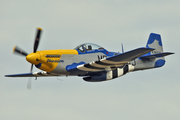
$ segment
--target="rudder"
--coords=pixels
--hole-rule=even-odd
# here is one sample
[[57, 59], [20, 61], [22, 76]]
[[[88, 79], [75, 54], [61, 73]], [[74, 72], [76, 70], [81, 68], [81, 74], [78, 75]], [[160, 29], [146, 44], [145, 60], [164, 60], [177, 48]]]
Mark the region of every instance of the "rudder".
[[155, 67], [153, 68], [161, 67], [165, 64], [166, 60], [165, 62], [165, 56], [172, 55], [170, 54], [175, 54], [170, 52], [165, 52], [163, 51], [163, 47], [161, 37], [159, 34], [151, 33], [149, 36], [148, 43], [147, 41], [146, 48], [153, 48], [154, 50], [140, 57], [141, 60], [150, 61], [150, 63], [154, 62], [153, 66]]
[[151, 33], [148, 40], [147, 45], [146, 43], [146, 48], [151, 48], [156, 49], [152, 51], [151, 54], [151, 55], [161, 53], [163, 53], [163, 47], [161, 37], [159, 34]]

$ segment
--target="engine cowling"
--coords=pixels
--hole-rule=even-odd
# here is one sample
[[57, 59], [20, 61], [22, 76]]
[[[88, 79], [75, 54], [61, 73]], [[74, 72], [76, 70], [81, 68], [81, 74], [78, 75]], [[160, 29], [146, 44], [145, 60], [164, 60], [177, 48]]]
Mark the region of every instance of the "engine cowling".
[[104, 72], [100, 75], [92, 75], [88, 77], [84, 77], [83, 79], [88, 82], [99, 82], [113, 79], [121, 76], [124, 75], [129, 72], [134, 70], [134, 66], [130, 65], [125, 65], [124, 67], [120, 68], [115, 68], [110, 71]]

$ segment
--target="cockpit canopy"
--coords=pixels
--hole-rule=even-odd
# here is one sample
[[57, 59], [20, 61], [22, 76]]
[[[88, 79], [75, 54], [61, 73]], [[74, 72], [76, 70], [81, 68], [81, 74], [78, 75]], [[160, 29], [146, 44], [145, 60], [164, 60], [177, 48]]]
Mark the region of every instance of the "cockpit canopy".
[[76, 47], [75, 49], [81, 52], [87, 52], [85, 51], [89, 52], [88, 51], [100, 50], [104, 50], [104, 48], [98, 45], [91, 43], [86, 43], [82, 44]]

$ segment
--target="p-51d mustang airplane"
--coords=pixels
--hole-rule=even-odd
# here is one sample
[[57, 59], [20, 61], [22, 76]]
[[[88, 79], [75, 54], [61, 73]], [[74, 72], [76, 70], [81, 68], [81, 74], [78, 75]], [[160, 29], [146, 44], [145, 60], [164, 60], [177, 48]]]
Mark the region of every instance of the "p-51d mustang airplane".
[[[162, 37], [158, 34], [151, 33], [147, 42], [146, 47], [139, 48], [126, 52], [124, 52], [122, 48], [122, 53], [108, 51], [102, 47], [95, 44], [90, 43], [86, 43], [78, 46], [74, 49], [67, 50], [63, 49], [57, 50], [49, 50], [37, 51], [37, 50], [42, 29], [38, 27], [37, 33], [34, 44], [34, 49], [33, 53], [28, 54], [20, 48], [16, 47], [14, 48], [14, 52], [26, 57], [27, 62], [32, 63], [30, 73], [19, 74], [7, 75], [4, 76], [8, 77], [31, 77], [54, 76], [63, 76], [61, 75], [70, 76], [78, 76], [83, 77], [84, 80], [90, 82], [97, 82], [109, 80], [122, 76], [129, 72], [134, 71], [148, 69], [161, 67], [165, 64], [165, 60], [164, 56], [166, 56], [175, 53], [167, 52], [163, 52], [163, 48], [161, 38]], [[32, 73], [33, 65], [40, 69], [44, 71]]]

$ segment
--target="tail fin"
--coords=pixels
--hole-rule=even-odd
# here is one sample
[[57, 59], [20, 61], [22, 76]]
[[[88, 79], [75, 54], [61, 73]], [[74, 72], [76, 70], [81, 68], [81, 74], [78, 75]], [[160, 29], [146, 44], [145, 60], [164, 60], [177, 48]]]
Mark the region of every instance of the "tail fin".
[[164, 56], [170, 55], [171, 54], [175, 54], [170, 52], [165, 52], [163, 51], [163, 47], [161, 37], [159, 34], [151, 33], [149, 37], [148, 41], [146, 45], [146, 48], [152, 48], [156, 50], [151, 51], [151, 52], [144, 55], [145, 56], [143, 56], [139, 58], [148, 60], [152, 59], [155, 59], [156, 63], [155, 61], [155, 66], [153, 67], [160, 67], [164, 65], [165, 64], [165, 60]]
[[146, 45], [146, 48], [152, 48], [156, 50], [154, 50], [149, 54], [151, 55], [161, 53], [163, 53], [163, 47], [161, 37], [159, 34], [151, 33], [149, 37], [148, 41]]

